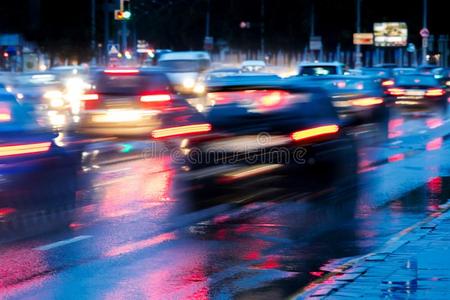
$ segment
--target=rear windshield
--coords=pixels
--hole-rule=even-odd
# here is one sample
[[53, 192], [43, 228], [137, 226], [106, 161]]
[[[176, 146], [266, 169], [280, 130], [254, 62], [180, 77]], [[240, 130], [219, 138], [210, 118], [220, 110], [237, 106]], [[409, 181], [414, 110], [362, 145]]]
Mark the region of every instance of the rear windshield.
[[162, 67], [170, 69], [177, 71], [194, 72], [198, 72], [206, 70], [209, 66], [210, 64], [209, 60], [202, 59], [200, 60], [161, 60], [158, 64]]
[[96, 89], [99, 93], [124, 94], [141, 94], [145, 92], [152, 91], [161, 91], [170, 90], [169, 80], [162, 74], [128, 75], [110, 75], [102, 74], [98, 79]]
[[401, 76], [396, 79], [397, 85], [407, 85], [426, 86], [435, 86], [439, 85], [438, 81], [432, 76]]
[[336, 75], [337, 73], [337, 67], [335, 66], [302, 66], [299, 75], [304, 76], [317, 76], [332, 75]]

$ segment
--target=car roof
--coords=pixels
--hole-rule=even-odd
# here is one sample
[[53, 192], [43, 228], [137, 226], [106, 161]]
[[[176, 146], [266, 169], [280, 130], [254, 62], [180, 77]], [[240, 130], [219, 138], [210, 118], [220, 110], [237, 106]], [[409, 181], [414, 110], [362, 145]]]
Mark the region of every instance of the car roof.
[[344, 64], [339, 62], [302, 62], [298, 65], [301, 67], [310, 66], [344, 66]]
[[210, 60], [210, 56], [207, 52], [203, 51], [180, 51], [176, 52], [171, 52], [163, 53], [159, 59], [159, 61], [170, 60], [196, 60], [203, 59]]
[[242, 62], [241, 66], [266, 66], [266, 63], [264, 61], [260, 60], [247, 60]]

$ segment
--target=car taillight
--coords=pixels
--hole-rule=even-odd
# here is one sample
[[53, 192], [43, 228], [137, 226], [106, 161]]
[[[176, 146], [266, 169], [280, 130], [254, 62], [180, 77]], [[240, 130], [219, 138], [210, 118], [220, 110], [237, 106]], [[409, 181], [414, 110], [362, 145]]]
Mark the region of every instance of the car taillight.
[[139, 72], [139, 70], [135, 69], [107, 69], [103, 71], [105, 72], [103, 73], [107, 74], [124, 75], [138, 74]]
[[51, 142], [41, 142], [43, 143], [22, 144], [14, 145], [0, 146], [0, 158], [3, 157], [9, 157], [28, 154], [35, 154], [47, 152], [50, 148], [51, 144]]
[[443, 89], [438, 88], [434, 89], [429, 89], [425, 92], [425, 96], [430, 97], [436, 97], [443, 96], [445, 94], [445, 90]]
[[400, 88], [390, 88], [385, 92], [388, 94], [394, 96], [401, 96], [405, 94], [405, 90]]
[[171, 127], [154, 130], [152, 133], [152, 137], [156, 139], [173, 137], [204, 133], [210, 132], [212, 128], [210, 124], [206, 123], [201, 124], [185, 125], [183, 126]]
[[384, 102], [383, 98], [377, 97], [369, 97], [365, 98], [362, 98], [351, 100], [351, 104], [354, 106], [369, 106], [381, 104]]
[[336, 134], [339, 130], [339, 126], [334, 124], [332, 125], [328, 125], [320, 126], [308, 129], [306, 129], [294, 132], [291, 135], [291, 139], [294, 141], [302, 141], [331, 134]]
[[5, 103], [0, 103], [0, 122], [7, 122], [11, 121], [12, 117], [11, 115], [11, 111], [9, 105]]
[[385, 87], [392, 86], [396, 83], [392, 80], [385, 80], [381, 82], [381, 85]]
[[85, 110], [89, 110], [97, 108], [99, 101], [99, 95], [95, 93], [87, 93], [80, 96], [80, 99], [83, 104], [83, 106]]

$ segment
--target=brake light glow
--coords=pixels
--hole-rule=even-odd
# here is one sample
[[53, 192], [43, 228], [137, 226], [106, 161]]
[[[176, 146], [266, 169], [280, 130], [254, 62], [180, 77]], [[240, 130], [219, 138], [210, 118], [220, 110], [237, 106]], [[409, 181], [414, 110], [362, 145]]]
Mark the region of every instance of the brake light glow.
[[105, 72], [103, 73], [108, 74], [115, 74], [119, 75], [134, 74], [138, 74], [139, 72], [139, 70], [135, 69], [107, 69], [103, 71]]
[[368, 98], [364, 98], [356, 99], [351, 101], [352, 105], [357, 106], [369, 106], [381, 104], [385, 101], [381, 98], [377, 97], [366, 97]]
[[382, 81], [381, 85], [386, 87], [387, 86], [392, 86], [396, 83], [392, 80], [386, 80]]
[[297, 131], [291, 134], [291, 138], [295, 141], [299, 141], [311, 138], [322, 136], [324, 135], [337, 133], [339, 130], [339, 126], [337, 125], [323, 125], [325, 126], [321, 126], [309, 129]]
[[151, 94], [149, 95], [144, 95], [140, 97], [140, 101], [143, 102], [166, 102], [171, 100], [171, 95], [169, 94]]
[[211, 131], [211, 125], [207, 123], [203, 123], [205, 124], [199, 124], [180, 126], [160, 129], [154, 130], [152, 133], [152, 137], [158, 139], [158, 138], [162, 138], [187, 135], [191, 134], [206, 133]]
[[389, 88], [387, 91], [387, 93], [393, 96], [401, 96], [405, 94], [405, 90], [400, 88]]
[[288, 94], [287, 92], [281, 91], [265, 91], [260, 94], [259, 103], [262, 107], [267, 108], [273, 108], [282, 105], [282, 103], [285, 98]]
[[445, 90], [441, 89], [437, 88], [439, 89], [428, 89], [425, 94], [425, 96], [432, 97], [443, 96], [445, 94]]
[[0, 122], [6, 122], [11, 121], [12, 117], [11, 116], [11, 112], [9, 106], [6, 104], [4, 104], [0, 103]]
[[51, 144], [51, 142], [44, 142], [42, 143], [23, 144], [17, 145], [0, 146], [0, 158], [3, 157], [8, 157], [27, 154], [35, 154], [47, 152], [50, 148]]

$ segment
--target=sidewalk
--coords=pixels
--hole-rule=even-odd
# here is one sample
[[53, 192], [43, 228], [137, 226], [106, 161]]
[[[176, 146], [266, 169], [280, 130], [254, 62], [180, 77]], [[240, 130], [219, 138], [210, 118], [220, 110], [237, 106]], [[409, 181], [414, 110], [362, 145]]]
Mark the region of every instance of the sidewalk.
[[450, 206], [448, 202], [441, 207], [441, 212], [435, 213], [428, 218], [404, 230], [379, 249], [374, 252], [362, 257], [354, 258], [338, 266], [328, 269], [330, 273], [326, 276], [312, 283], [302, 290], [294, 299], [348, 299], [352, 298], [383, 299], [450, 299]]

